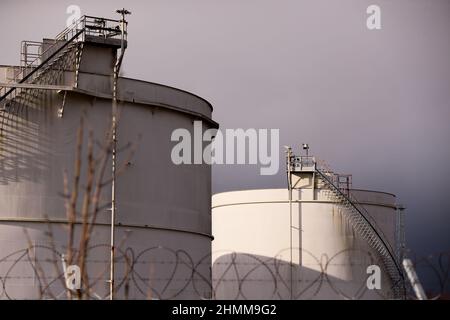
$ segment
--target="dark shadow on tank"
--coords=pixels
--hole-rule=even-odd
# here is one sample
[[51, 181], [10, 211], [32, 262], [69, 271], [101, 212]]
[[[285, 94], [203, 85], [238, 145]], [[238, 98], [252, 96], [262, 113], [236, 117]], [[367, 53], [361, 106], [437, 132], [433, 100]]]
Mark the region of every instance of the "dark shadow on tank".
[[[367, 274], [365, 274], [366, 266], [360, 266], [359, 277], [360, 281], [353, 281], [355, 274], [342, 280], [330, 274], [337, 270], [328, 273], [326, 269], [330, 264], [311, 256], [309, 267], [291, 264], [287, 261], [271, 257], [241, 253], [229, 253], [221, 256], [214, 261], [212, 269], [212, 289], [215, 299], [240, 300], [279, 300], [342, 299], [387, 299], [382, 290], [369, 290], [366, 284]], [[311, 254], [303, 250], [303, 256]]]
[[44, 102], [40, 108], [31, 102], [23, 103], [13, 103], [5, 110], [0, 113], [0, 184], [5, 185], [11, 182], [17, 182], [23, 180], [35, 182], [39, 182], [44, 174], [47, 174], [50, 169], [50, 165], [47, 160], [51, 149], [51, 141], [48, 130], [46, 128], [54, 115], [50, 113], [52, 103], [58, 98], [47, 98], [48, 108]]

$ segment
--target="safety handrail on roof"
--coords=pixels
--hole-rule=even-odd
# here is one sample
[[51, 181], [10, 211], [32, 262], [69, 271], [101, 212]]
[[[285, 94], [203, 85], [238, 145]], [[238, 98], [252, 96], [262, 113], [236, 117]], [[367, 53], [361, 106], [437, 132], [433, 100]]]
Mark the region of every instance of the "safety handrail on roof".
[[125, 40], [127, 36], [127, 22], [123, 23], [118, 20], [109, 19], [90, 16], [83, 16], [77, 20], [58, 34], [54, 39], [54, 43], [37, 56], [33, 52], [32, 57], [35, 59], [27, 59], [27, 56], [21, 59], [30, 62], [25, 64], [21, 70], [14, 77], [15, 81], [19, 80], [29, 68], [33, 68], [39, 64], [39, 60], [54, 49], [61, 41], [67, 41], [73, 37], [79, 30], [83, 30], [83, 32], [76, 41], [85, 41], [85, 35], [102, 37], [107, 38], [115, 38], [119, 39], [121, 36], [121, 28], [123, 24]]
[[[112, 39], [121, 37], [121, 28], [123, 28], [125, 40], [127, 36], [127, 22], [125, 21], [89, 16], [82, 16], [77, 20], [58, 34], [53, 40], [53, 44], [38, 54], [34, 53], [30, 53], [29, 57], [21, 54], [21, 61], [25, 61], [24, 65], [15, 73], [13, 78], [16, 83], [23, 83], [28, 79], [46, 64], [50, 62], [52, 58], [70, 43], [75, 42], [84, 41], [86, 36], [94, 36]], [[0, 90], [0, 102], [17, 89], [15, 87], [8, 89], [3, 86]]]
[[[19, 79], [18, 83], [23, 83], [27, 80], [34, 74], [43, 66], [48, 62], [61, 51], [83, 32], [83, 30], [80, 30], [79, 32], [74, 35], [71, 39], [63, 44], [59, 49], [54, 52], [47, 58], [37, 67], [33, 69], [20, 80]], [[0, 97], [0, 102], [3, 100], [10, 94], [16, 90], [16, 87], [12, 87], [4, 94]]]

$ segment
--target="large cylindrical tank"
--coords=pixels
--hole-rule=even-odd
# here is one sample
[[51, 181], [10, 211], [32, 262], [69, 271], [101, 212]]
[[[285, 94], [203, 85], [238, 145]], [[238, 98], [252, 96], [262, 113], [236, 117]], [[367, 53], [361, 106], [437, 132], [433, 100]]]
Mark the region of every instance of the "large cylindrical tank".
[[[65, 71], [63, 84], [74, 88], [63, 91], [30, 91], [20, 103], [2, 113], [2, 133], [0, 145], [0, 299], [66, 298], [63, 260], [67, 258], [69, 239], [68, 214], [72, 197], [77, 189], [78, 195], [75, 202], [76, 218], [74, 228], [73, 255], [77, 257], [83, 226], [83, 206], [88, 197], [90, 220], [94, 211], [94, 201], [98, 199], [98, 212], [87, 247], [86, 266], [89, 284], [87, 296], [91, 298], [107, 298], [109, 294], [111, 201], [111, 150], [106, 149], [111, 121], [112, 99], [112, 73], [117, 47], [85, 42], [82, 48], [77, 74], [70, 70]], [[118, 89], [119, 122], [117, 131], [116, 228], [115, 239], [116, 251], [115, 272], [116, 298], [193, 299], [210, 298], [211, 206], [211, 167], [205, 164], [187, 165], [175, 165], [171, 159], [172, 148], [178, 142], [170, 141], [173, 130], [184, 128], [193, 134], [194, 120], [202, 120], [204, 130], [218, 126], [211, 118], [212, 107], [207, 101], [189, 92], [158, 84], [120, 77]], [[95, 169], [92, 187], [102, 187], [98, 196], [85, 197], [89, 183], [89, 138], [91, 134]], [[79, 154], [81, 163], [78, 187], [76, 187], [76, 160]], [[96, 182], [102, 171], [102, 157], [107, 157], [101, 184]], [[77, 142], [77, 131], [83, 129], [81, 146]], [[77, 265], [80, 260], [76, 257], [71, 263]]]
[[[292, 217], [290, 209], [289, 194], [287, 188], [238, 191], [215, 194], [213, 198], [213, 233], [214, 237], [212, 258], [213, 264], [213, 285], [215, 297], [219, 299], [380, 299], [392, 297], [392, 284], [383, 269], [379, 257], [355, 231], [345, 218], [345, 211], [329, 193], [326, 189], [316, 189], [314, 200], [310, 195], [310, 190], [294, 190], [292, 197]], [[391, 244], [395, 244], [395, 233], [396, 215], [395, 196], [389, 193], [363, 190], [350, 190], [351, 194], [363, 205], [375, 220]], [[374, 272], [368, 267], [373, 265], [380, 266], [380, 275], [381, 289], [366, 286], [367, 281]]]

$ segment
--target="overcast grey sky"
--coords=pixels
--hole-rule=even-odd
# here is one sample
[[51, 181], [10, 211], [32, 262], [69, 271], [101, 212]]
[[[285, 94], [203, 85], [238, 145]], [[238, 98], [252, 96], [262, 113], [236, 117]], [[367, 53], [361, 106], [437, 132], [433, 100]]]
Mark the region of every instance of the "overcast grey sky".
[[[82, 1], [32, 1], [2, 0], [0, 4], [0, 21], [2, 36], [1, 64], [18, 64], [20, 40], [34, 40], [55, 35], [65, 27], [67, 5], [80, 5], [83, 14], [114, 17], [114, 10], [124, 6], [133, 13], [129, 18], [129, 45], [124, 62], [125, 76], [166, 84], [191, 91], [209, 100], [214, 106], [214, 119], [224, 128], [280, 128], [281, 145], [297, 146], [302, 142], [309, 142], [312, 153], [328, 161], [337, 171], [353, 174], [355, 187], [387, 191], [397, 195], [399, 201], [407, 206], [407, 245], [420, 254], [450, 250], [450, 146], [450, 1], [446, 0], [308, 0], [220, 0]], [[213, 171], [213, 192], [252, 188], [285, 187], [284, 166], [276, 176], [259, 176], [259, 166], [216, 166]], [[382, 30], [371, 31], [366, 28], [366, 9], [371, 3], [381, 6]]]

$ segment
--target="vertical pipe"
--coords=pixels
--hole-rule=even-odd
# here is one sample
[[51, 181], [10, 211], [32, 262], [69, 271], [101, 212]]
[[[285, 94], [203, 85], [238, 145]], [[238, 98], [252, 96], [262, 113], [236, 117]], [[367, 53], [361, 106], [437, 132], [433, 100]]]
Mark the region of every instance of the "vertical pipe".
[[289, 202], [289, 206], [290, 228], [290, 281], [290, 298], [292, 301], [293, 297], [293, 234], [292, 230], [293, 226], [292, 205], [292, 187], [291, 164], [291, 159], [292, 151], [290, 147], [289, 147], [286, 153], [287, 153], [287, 162], [286, 160], [287, 166], [288, 182]]
[[124, 54], [125, 47], [124, 45], [126, 21], [125, 20], [125, 15], [132, 13], [124, 9], [120, 10], [115, 11], [121, 14], [122, 18], [120, 21], [121, 39], [120, 55], [117, 59], [114, 68], [113, 102], [112, 103], [112, 172], [111, 195], [111, 237], [110, 235], [111, 242], [110, 246], [111, 250], [110, 255], [110, 300], [114, 300], [114, 280], [115, 266], [114, 262], [115, 256], [115, 221], [117, 212], [116, 211], [116, 169], [117, 135], [117, 88], [119, 73]]
[[[112, 142], [112, 162], [111, 166], [112, 170], [111, 197], [111, 219], [110, 250], [110, 300], [114, 300], [114, 282], [115, 266], [114, 262], [115, 256], [115, 229], [116, 207], [116, 169], [117, 135], [117, 88], [118, 76], [120, 65], [118, 60], [114, 67], [113, 101], [112, 106]], [[122, 32], [121, 41], [121, 56], [123, 53], [123, 32], [122, 21], [121, 23], [121, 28]]]
[[115, 241], [115, 227], [116, 205], [116, 151], [117, 141], [116, 137], [117, 133], [117, 118], [116, 120], [117, 112], [117, 81], [118, 75], [117, 68], [115, 65], [114, 70], [113, 100], [112, 107], [112, 165], [112, 172], [111, 195], [111, 229], [110, 242], [111, 240], [110, 248], [111, 252], [110, 253], [110, 300], [114, 300], [114, 269], [115, 249], [114, 245]]

